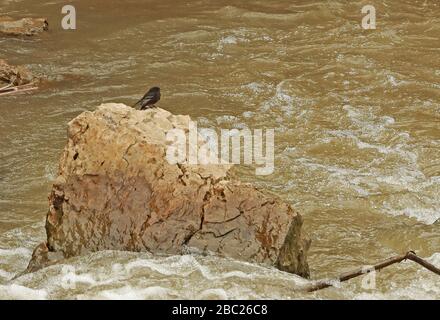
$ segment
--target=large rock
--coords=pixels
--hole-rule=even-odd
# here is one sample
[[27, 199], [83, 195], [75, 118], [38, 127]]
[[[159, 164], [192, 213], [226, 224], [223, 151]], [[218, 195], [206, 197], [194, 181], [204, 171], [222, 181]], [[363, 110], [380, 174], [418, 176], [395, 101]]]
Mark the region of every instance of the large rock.
[[11, 36], [32, 36], [38, 33], [48, 30], [48, 24], [47, 19], [43, 18], [24, 18], [17, 20], [7, 16], [2, 16], [4, 17], [0, 17], [0, 35]]
[[47, 241], [36, 248], [27, 271], [34, 271], [57, 260], [60, 256], [66, 258], [94, 251], [110, 249], [172, 254], [180, 254], [186, 252], [211, 253], [240, 260], [275, 265], [280, 269], [307, 277], [309, 273], [306, 255], [310, 242], [301, 230], [302, 218], [286, 203], [274, 196], [259, 190], [251, 185], [232, 180], [228, 174], [229, 166], [213, 165], [199, 166], [168, 163], [165, 158], [167, 144], [166, 132], [173, 128], [188, 129], [189, 116], [175, 115], [158, 108], [145, 111], [138, 111], [121, 104], [104, 104], [94, 112], [85, 112], [69, 123], [67, 145], [60, 161], [59, 174], [49, 199], [50, 207], [46, 221]]

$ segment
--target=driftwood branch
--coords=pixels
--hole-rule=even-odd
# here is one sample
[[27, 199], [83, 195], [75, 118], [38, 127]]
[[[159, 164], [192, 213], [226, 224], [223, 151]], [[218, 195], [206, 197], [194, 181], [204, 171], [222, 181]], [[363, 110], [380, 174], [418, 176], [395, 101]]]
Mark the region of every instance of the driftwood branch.
[[327, 280], [318, 280], [313, 284], [303, 289], [308, 292], [312, 292], [320, 290], [329, 287], [333, 286], [335, 281], [338, 282], [343, 282], [362, 275], [370, 272], [374, 270], [380, 270], [393, 264], [399, 263], [405, 260], [410, 260], [415, 262], [421, 265], [427, 269], [440, 276], [440, 269], [423, 259], [416, 255], [414, 251], [410, 251], [405, 254], [389, 258], [372, 266], [368, 268], [359, 268], [355, 270], [341, 274], [340, 276], [335, 279]]
[[27, 91], [34, 90], [38, 89], [39, 88], [32, 85], [34, 84], [30, 83], [28, 84], [15, 86], [11, 83], [1, 88], [0, 89], [0, 96], [11, 94], [14, 94]]
[[0, 87], [0, 92], [3, 91], [4, 91], [9, 88], [13, 86], [13, 83], [9, 83], [9, 84], [1, 88]]

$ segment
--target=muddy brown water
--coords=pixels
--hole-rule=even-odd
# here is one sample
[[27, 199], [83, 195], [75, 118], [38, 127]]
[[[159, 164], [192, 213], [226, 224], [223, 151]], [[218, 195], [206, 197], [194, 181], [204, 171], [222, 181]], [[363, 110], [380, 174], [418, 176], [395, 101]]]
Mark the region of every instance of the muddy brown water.
[[[206, 1], [68, 1], [77, 9], [77, 30], [64, 31], [60, 26], [62, 1], [0, 0], [0, 13], [12, 16], [43, 16], [49, 18], [50, 32], [36, 38], [18, 39], [0, 39], [0, 56], [15, 64], [24, 64], [46, 79], [40, 91], [27, 95], [0, 97], [0, 298], [184, 298], [193, 299], [228, 298], [325, 299], [440, 298], [440, 278], [408, 262], [390, 267], [377, 275], [375, 287], [359, 279], [311, 295], [294, 290], [306, 281], [269, 267], [210, 257], [186, 256], [158, 257], [143, 253], [101, 252], [73, 259], [10, 282], [9, 278], [26, 266], [34, 246], [44, 239], [44, 220], [47, 207], [47, 196], [56, 173], [58, 160], [66, 140], [66, 124], [75, 116], [104, 102], [134, 103], [150, 86], [161, 85], [163, 98], [158, 105], [174, 113], [189, 114], [204, 128], [275, 128], [275, 172], [270, 176], [255, 176], [253, 168], [238, 168], [240, 177], [278, 194], [303, 214], [305, 228], [313, 241], [309, 258], [313, 278], [330, 277], [343, 271], [412, 249], [435, 264], [440, 265], [440, 158], [440, 3], [436, 1]], [[366, 4], [375, 5], [377, 13], [377, 30], [361, 29], [361, 8]]]

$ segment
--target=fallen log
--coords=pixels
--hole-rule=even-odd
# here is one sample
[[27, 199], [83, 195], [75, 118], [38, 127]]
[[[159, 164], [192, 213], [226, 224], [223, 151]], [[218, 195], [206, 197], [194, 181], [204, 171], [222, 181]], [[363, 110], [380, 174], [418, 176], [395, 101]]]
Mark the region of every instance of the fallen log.
[[343, 273], [338, 277], [334, 279], [323, 279], [315, 281], [312, 285], [307, 286], [303, 291], [312, 292], [317, 291], [326, 288], [334, 286], [334, 282], [343, 282], [370, 272], [380, 270], [394, 264], [399, 263], [405, 260], [410, 260], [415, 262], [421, 265], [425, 268], [429, 270], [438, 275], [440, 275], [440, 269], [423, 259], [416, 255], [415, 251], [408, 251], [406, 254], [395, 256], [387, 259], [374, 265], [367, 269], [362, 267], [349, 272]]

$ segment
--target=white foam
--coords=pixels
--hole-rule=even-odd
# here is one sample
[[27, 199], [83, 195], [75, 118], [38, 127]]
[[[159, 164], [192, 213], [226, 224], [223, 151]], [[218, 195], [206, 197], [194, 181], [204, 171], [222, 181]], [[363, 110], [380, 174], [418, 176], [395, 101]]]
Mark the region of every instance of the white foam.
[[223, 289], [219, 288], [213, 288], [202, 291], [199, 295], [198, 295], [196, 299], [201, 299], [199, 300], [206, 299], [212, 299], [227, 300], [229, 297], [228, 293]]
[[0, 256], [29, 256], [32, 252], [32, 251], [26, 248], [18, 247], [20, 248], [6, 249], [1, 249], [0, 247]]
[[252, 118], [255, 114], [254, 112], [250, 111], [247, 111], [243, 112], [243, 117], [248, 118]]
[[133, 269], [140, 268], [148, 268], [161, 274], [169, 276], [171, 275], [180, 274], [184, 276], [188, 275], [194, 271], [195, 259], [192, 255], [183, 255], [182, 256], [172, 257], [166, 258], [162, 260], [146, 259], [141, 259], [133, 261], [129, 263], [125, 266], [128, 273], [133, 272]]
[[264, 91], [265, 86], [262, 84], [256, 82], [252, 82], [242, 86], [243, 89], [247, 89], [251, 90], [254, 94], [258, 94]]
[[393, 75], [387, 75], [387, 79], [390, 84], [394, 87], [396, 87], [400, 84], [399, 83]]
[[88, 273], [81, 274], [77, 274], [74, 267], [70, 266], [63, 266], [62, 270], [61, 271], [62, 274], [60, 284], [68, 286], [80, 284], [95, 285], [97, 282], [92, 274]]
[[42, 289], [34, 289], [19, 285], [15, 284], [9, 285], [0, 285], [0, 298], [4, 299], [21, 300], [42, 300], [47, 299], [48, 295], [47, 291]]
[[238, 40], [237, 37], [233, 36], [225, 36], [227, 37], [222, 37], [219, 41], [219, 42], [221, 45], [230, 44], [237, 44]]
[[12, 279], [13, 278], [15, 274], [13, 274], [4, 270], [0, 269], [0, 277], [4, 278], [8, 280]]
[[233, 123], [239, 120], [238, 119], [236, 116], [230, 115], [224, 115], [222, 116], [218, 116], [216, 119], [217, 123], [220, 124], [229, 123]]
[[237, 30], [233, 30], [233, 34], [231, 34], [225, 35], [220, 38], [218, 42], [217, 49], [218, 51], [222, 51], [226, 46], [230, 46], [235, 45], [239, 43], [246, 42], [250, 42], [250, 39], [247, 38], [250, 36], [247, 31], [244, 29], [239, 29]]
[[393, 207], [385, 206], [384, 211], [390, 215], [399, 216], [399, 215], [411, 217], [416, 219], [421, 222], [428, 224], [432, 224], [440, 219], [440, 209], [433, 209], [414, 207], [407, 207], [403, 209], [397, 209]]
[[139, 288], [127, 285], [123, 287], [115, 289], [106, 290], [99, 292], [95, 295], [91, 296], [87, 295], [83, 295], [78, 298], [81, 299], [87, 299], [91, 298], [96, 299], [119, 300], [133, 300], [156, 299], [166, 299], [171, 297], [169, 296], [175, 295], [175, 291], [163, 287], [157, 286], [153, 286], [146, 288]]

